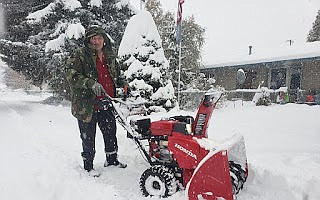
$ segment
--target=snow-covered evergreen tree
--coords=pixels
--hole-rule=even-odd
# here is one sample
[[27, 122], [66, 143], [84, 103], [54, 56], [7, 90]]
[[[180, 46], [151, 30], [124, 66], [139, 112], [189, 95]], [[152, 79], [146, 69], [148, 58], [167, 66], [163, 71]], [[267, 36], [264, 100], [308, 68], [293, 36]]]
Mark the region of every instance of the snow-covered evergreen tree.
[[4, 20], [6, 25], [5, 30], [6, 28], [6, 38], [9, 39], [13, 39], [20, 35], [19, 33], [19, 29], [17, 29], [17, 25], [18, 25], [27, 17], [28, 13], [41, 9], [45, 7], [51, 2], [54, 0], [30, 0], [26, 1], [16, 0], [2, 0], [1, 2], [4, 7], [5, 13]]
[[119, 48], [118, 56], [120, 60], [120, 64], [124, 66], [124, 74], [129, 83], [129, 87], [134, 95], [138, 95], [147, 100], [151, 100], [153, 105], [160, 105], [166, 107], [172, 107], [174, 99], [174, 90], [171, 82], [166, 75], [166, 73], [169, 67], [169, 63], [165, 57], [161, 39], [154, 21], [151, 15], [148, 11], [141, 11], [132, 17], [129, 21]]
[[311, 29], [307, 38], [307, 42], [309, 42], [320, 41], [320, 10], [319, 10], [316, 17], [315, 21], [314, 21], [312, 29]]
[[114, 44], [115, 48], [119, 46], [127, 21], [134, 13], [133, 8], [124, 0], [110, 0], [106, 1], [98, 0], [55, 0], [44, 8], [29, 14], [26, 19], [17, 26], [19, 33], [14, 41], [4, 40], [0, 41], [1, 49], [1, 53], [5, 55], [4, 61], [8, 63], [12, 68], [23, 73], [27, 78], [32, 80], [37, 86], [48, 85], [55, 90], [62, 92], [69, 90], [65, 80], [64, 71], [64, 65], [66, 60], [72, 51], [77, 47], [82, 44], [82, 38], [86, 27], [93, 24], [102, 26], [109, 35]]

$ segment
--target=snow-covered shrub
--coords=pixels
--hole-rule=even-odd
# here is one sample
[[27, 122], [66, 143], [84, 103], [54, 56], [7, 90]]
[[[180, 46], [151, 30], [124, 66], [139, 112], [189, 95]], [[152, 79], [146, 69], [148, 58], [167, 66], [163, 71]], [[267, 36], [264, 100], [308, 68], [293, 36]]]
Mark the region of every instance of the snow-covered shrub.
[[259, 106], [263, 105], [266, 106], [271, 105], [270, 93], [268, 88], [266, 87], [261, 87], [261, 89], [259, 85], [260, 92], [255, 93], [255, 94], [252, 101], [254, 101], [252, 102], [256, 104], [255, 105]]

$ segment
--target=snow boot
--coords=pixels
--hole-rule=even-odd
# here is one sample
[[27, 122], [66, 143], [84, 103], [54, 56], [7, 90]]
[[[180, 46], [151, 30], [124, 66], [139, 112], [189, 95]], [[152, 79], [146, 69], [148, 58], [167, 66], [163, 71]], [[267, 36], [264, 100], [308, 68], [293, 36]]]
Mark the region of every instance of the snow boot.
[[128, 165], [120, 162], [119, 162], [117, 158], [117, 155], [118, 154], [114, 153], [109, 155], [107, 153], [106, 157], [106, 160], [104, 164], [104, 167], [113, 166], [114, 166], [121, 168], [126, 168], [127, 166]]
[[94, 177], [99, 177], [100, 175], [100, 173], [94, 170], [93, 167], [93, 161], [89, 160], [84, 160], [84, 168], [87, 172], [89, 176]]
[[89, 171], [87, 171], [87, 172], [89, 176], [94, 177], [99, 177], [101, 174], [95, 170], [93, 169]]

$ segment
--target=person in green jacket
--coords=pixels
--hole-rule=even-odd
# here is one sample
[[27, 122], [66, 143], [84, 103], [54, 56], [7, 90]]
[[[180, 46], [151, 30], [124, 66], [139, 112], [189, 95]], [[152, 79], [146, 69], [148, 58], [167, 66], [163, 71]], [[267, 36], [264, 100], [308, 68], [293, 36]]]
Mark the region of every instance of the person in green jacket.
[[104, 166], [117, 166], [124, 169], [127, 165], [118, 161], [117, 153], [118, 149], [116, 133], [116, 123], [115, 118], [111, 111], [99, 108], [98, 101], [108, 96], [115, 97], [116, 93], [116, 87], [123, 87], [123, 82], [120, 78], [120, 70], [116, 61], [116, 54], [111, 45], [111, 42], [106, 33], [101, 27], [93, 26], [87, 29], [85, 33], [84, 46], [76, 49], [73, 55], [68, 59], [66, 69], [67, 81], [69, 82], [71, 91], [71, 113], [77, 118], [81, 136], [83, 150], [81, 154], [84, 162], [84, 169], [89, 172], [94, 172], [93, 167], [93, 162], [95, 155], [95, 143], [96, 129], [97, 123], [102, 133], [105, 146], [106, 161]]

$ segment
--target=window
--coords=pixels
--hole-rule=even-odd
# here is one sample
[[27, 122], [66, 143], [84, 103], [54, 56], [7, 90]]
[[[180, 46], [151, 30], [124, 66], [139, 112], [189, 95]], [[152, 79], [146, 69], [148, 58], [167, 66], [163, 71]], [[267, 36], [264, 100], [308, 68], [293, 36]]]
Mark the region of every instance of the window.
[[286, 68], [281, 68], [277, 69], [271, 69], [271, 75], [270, 88], [273, 89], [279, 89], [281, 87], [285, 87], [286, 85]]
[[301, 88], [301, 67], [294, 67], [296, 68], [292, 68], [291, 71], [290, 89], [297, 89]]
[[214, 75], [214, 73], [210, 72], [212, 73], [207, 73], [206, 76], [207, 79], [216, 77]]
[[256, 80], [257, 72], [253, 70], [244, 70], [246, 77], [246, 78], [243, 84], [241, 84], [237, 83], [237, 88], [242, 89], [253, 89], [254, 87], [253, 85], [255, 78]]

